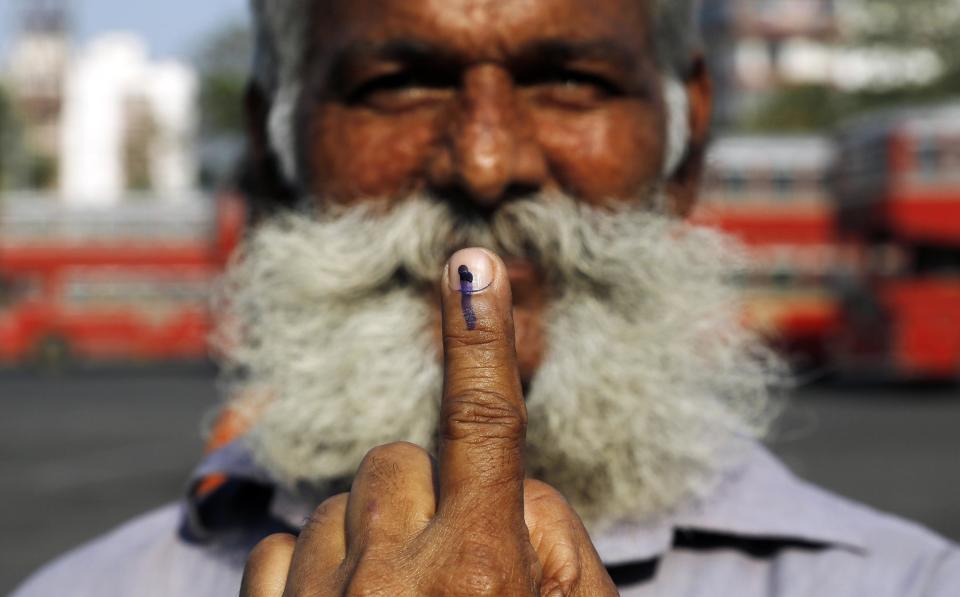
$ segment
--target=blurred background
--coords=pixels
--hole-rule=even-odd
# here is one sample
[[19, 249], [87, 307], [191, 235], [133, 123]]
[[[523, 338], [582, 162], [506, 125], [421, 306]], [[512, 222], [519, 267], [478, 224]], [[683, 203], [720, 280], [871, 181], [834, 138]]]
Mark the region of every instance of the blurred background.
[[[0, 592], [7, 592], [32, 569], [62, 551], [144, 510], [177, 498], [203, 449], [202, 420], [217, 403], [216, 372], [207, 355], [208, 292], [245, 228], [245, 207], [233, 184], [243, 147], [242, 98], [250, 50], [245, 0], [130, 2], [126, 0], [0, 0], [0, 413], [0, 554]], [[842, 494], [911, 518], [960, 541], [960, 385], [960, 35], [960, 1], [949, 0], [704, 0], [701, 18], [717, 95], [714, 143], [696, 221], [727, 230], [746, 241], [756, 265], [741, 281], [747, 291], [746, 321], [769, 336], [796, 364], [801, 381], [772, 446], [797, 472]]]

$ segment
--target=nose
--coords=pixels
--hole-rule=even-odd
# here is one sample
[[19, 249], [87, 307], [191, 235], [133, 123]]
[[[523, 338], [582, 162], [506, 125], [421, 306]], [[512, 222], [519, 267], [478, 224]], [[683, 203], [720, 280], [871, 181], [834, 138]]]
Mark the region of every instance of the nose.
[[432, 169], [433, 181], [436, 186], [449, 188], [454, 187], [469, 199], [486, 208], [491, 208], [507, 197], [518, 192], [536, 191], [544, 185], [547, 174], [546, 162], [535, 136], [533, 123], [521, 105], [509, 73], [495, 65], [484, 64], [466, 71], [459, 100], [448, 120], [445, 145]]

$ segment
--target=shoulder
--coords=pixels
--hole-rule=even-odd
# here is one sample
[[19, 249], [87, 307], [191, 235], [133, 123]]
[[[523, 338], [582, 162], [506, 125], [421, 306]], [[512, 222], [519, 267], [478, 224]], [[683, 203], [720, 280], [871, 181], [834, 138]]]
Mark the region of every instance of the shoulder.
[[237, 595], [245, 550], [206, 546], [186, 542], [181, 536], [182, 504], [171, 504], [141, 516], [94, 540], [62, 556], [39, 570], [13, 593], [11, 597], [36, 597], [67, 594], [77, 597], [92, 597], [174, 595]]
[[929, 582], [923, 597], [942, 597], [955, 596], [960, 590], [960, 547], [954, 545], [943, 552], [937, 560], [934, 573]]
[[956, 594], [960, 583], [960, 562], [956, 545], [918, 524], [837, 495], [797, 477], [764, 448], [756, 447], [745, 467], [733, 476], [699, 507], [677, 518], [680, 528], [736, 539], [730, 545], [762, 547], [767, 555], [755, 563], [774, 571], [791, 586], [810, 587], [813, 594], [920, 597]]
[[797, 480], [808, 499], [816, 500], [830, 520], [841, 521], [850, 534], [853, 557], [843, 559], [848, 564], [859, 562], [862, 583], [876, 588], [876, 595], [887, 595], [933, 597], [956, 595], [960, 592], [960, 547], [918, 523], [873, 508], [837, 495], [808, 483]]

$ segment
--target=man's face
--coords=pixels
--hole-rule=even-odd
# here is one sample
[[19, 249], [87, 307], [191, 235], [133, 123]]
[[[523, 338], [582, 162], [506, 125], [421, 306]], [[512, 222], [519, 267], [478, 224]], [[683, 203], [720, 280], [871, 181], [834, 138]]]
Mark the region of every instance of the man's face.
[[664, 151], [664, 112], [659, 75], [650, 48], [645, 5], [637, 0], [333, 0], [319, 4], [307, 76], [311, 88], [302, 105], [308, 125], [300, 141], [313, 195], [346, 203], [368, 197], [397, 197], [409, 192], [427, 190], [490, 209], [514, 194], [558, 188], [589, 202], [631, 197], [660, 174]]
[[[400, 198], [412, 192], [426, 192], [472, 212], [491, 213], [503, 202], [538, 191], [560, 190], [591, 204], [641, 196], [653, 184], [661, 181], [665, 149], [665, 111], [661, 76], [653, 55], [646, 3], [636, 0], [330, 0], [316, 4], [300, 117], [300, 167], [308, 191], [315, 197], [346, 205], [372, 197]], [[510, 263], [521, 374], [528, 380], [542, 358], [542, 274], [528, 263]]]
[[[740, 325], [730, 281], [738, 259], [721, 237], [677, 222], [693, 196], [709, 111], [709, 84], [695, 60], [688, 75], [667, 85], [656, 67], [644, 0], [316, 0], [297, 121], [299, 190], [323, 203], [353, 208], [327, 211], [321, 217], [295, 210], [261, 222], [228, 272], [223, 337], [228, 371], [237, 371], [234, 408], [257, 422], [250, 436], [256, 458], [289, 486], [329, 489], [327, 483], [348, 478], [372, 446], [400, 440], [433, 447], [443, 372], [437, 349], [438, 310], [430, 289], [454, 249], [482, 245], [504, 257], [510, 269], [518, 359], [529, 413], [526, 461], [528, 473], [557, 487], [586, 518], [596, 522], [646, 518], [707, 490], [717, 471], [735, 461], [742, 439], [762, 432], [768, 368], [761, 345]], [[363, 204], [368, 198], [393, 201], [393, 210]], [[254, 93], [249, 104], [255, 116], [264, 112]], [[677, 82], [689, 102], [674, 101]], [[274, 114], [290, 114], [284, 104]]]

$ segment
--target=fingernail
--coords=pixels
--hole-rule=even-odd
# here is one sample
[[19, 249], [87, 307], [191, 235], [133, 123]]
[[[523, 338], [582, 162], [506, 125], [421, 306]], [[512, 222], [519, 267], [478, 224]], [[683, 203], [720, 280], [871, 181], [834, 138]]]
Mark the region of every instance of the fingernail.
[[467, 294], [476, 294], [491, 286], [494, 268], [491, 259], [484, 250], [472, 248], [459, 251], [451, 257], [447, 271], [448, 281], [452, 290]]

